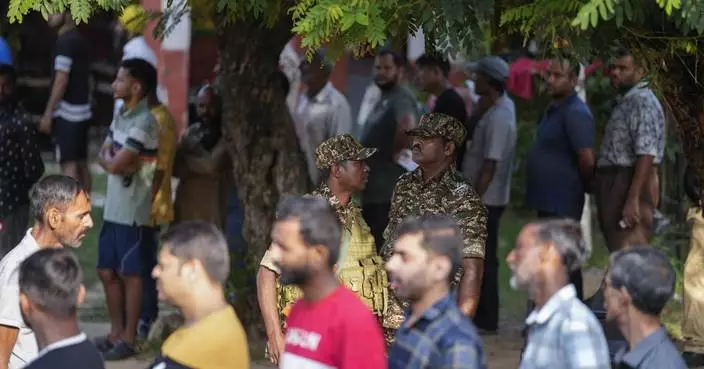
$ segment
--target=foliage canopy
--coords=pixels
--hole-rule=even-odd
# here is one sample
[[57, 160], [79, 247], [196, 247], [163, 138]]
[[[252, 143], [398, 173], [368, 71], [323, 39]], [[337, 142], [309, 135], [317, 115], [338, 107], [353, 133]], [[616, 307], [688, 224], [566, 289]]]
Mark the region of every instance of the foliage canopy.
[[[446, 53], [464, 52], [482, 48], [481, 29], [485, 27], [493, 9], [493, 1], [471, 0], [431, 0], [413, 1], [391, 0], [188, 0], [168, 0], [169, 10], [162, 15], [162, 23], [168, 23], [168, 18], [176, 18], [190, 7], [197, 10], [205, 8], [226, 15], [228, 20], [256, 19], [272, 27], [283, 17], [290, 17], [293, 22], [292, 32], [303, 37], [303, 46], [310, 52], [326, 46], [332, 56], [340, 55], [347, 49], [359, 55], [381, 45], [389, 38], [404, 39], [408, 33], [422, 29], [430, 40], [441, 40], [428, 46]], [[131, 1], [124, 0], [10, 0], [8, 15], [11, 22], [20, 22], [29, 11], [39, 11], [45, 17], [55, 12], [69, 10], [77, 21], [86, 22], [93, 11], [98, 9], [119, 10]], [[202, 15], [202, 10], [193, 12]]]

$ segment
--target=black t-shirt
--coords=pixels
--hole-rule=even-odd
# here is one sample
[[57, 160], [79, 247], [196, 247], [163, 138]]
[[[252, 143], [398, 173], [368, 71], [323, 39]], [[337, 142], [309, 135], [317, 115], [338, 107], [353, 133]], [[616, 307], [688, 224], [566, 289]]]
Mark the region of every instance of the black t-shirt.
[[95, 347], [85, 338], [79, 342], [53, 349], [45, 353], [27, 365], [24, 369], [105, 369], [102, 357]]
[[[466, 126], [467, 118], [467, 113], [465, 101], [452, 87], [444, 91], [441, 95], [437, 97], [433, 112], [445, 114], [454, 117]], [[466, 150], [466, 145], [457, 148], [456, 153], [456, 160], [457, 168], [461, 171], [461, 163]]]
[[74, 29], [58, 36], [54, 56], [54, 72], [58, 71], [69, 72], [69, 81], [62, 100], [73, 105], [84, 105], [89, 104], [90, 51], [90, 47], [79, 31]]

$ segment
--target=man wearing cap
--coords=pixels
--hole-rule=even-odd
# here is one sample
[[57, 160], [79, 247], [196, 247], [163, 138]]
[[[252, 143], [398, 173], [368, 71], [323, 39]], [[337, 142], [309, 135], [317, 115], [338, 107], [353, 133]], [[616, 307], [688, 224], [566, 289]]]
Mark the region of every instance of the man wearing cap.
[[[462, 252], [463, 262], [452, 284], [458, 287], [458, 304], [465, 315], [473, 316], [476, 310], [481, 286], [487, 229], [487, 211], [479, 196], [469, 181], [457, 171], [454, 164], [456, 147], [465, 143], [466, 131], [464, 125], [452, 117], [438, 113], [422, 115], [418, 128], [407, 131], [408, 136], [413, 137], [412, 152], [413, 160], [420, 166], [413, 171], [403, 174], [399, 179], [394, 189], [389, 216], [389, 223], [384, 233], [385, 242], [382, 252], [383, 259], [388, 260], [392, 253], [393, 243], [397, 237], [396, 229], [404, 218], [411, 216], [420, 216], [426, 214], [443, 214], [453, 217], [461, 228], [464, 245]], [[393, 338], [394, 331], [399, 328], [405, 316], [401, 307], [393, 297], [384, 318], [385, 337], [389, 343]]]
[[[360, 206], [353, 197], [364, 189], [368, 176], [369, 168], [364, 161], [375, 153], [376, 149], [363, 147], [349, 133], [332, 137], [320, 144], [316, 150], [316, 165], [323, 173], [323, 182], [310, 195], [324, 197], [336, 212], [343, 227], [341, 252], [336, 267], [336, 272], [341, 281], [361, 298], [377, 316], [381, 319], [387, 303], [387, 278], [381, 257], [377, 256], [375, 242], [368, 226], [362, 217]], [[294, 301], [301, 296], [300, 290], [292, 285], [280, 285], [277, 280], [281, 270], [271, 260], [268, 250], [261, 262], [257, 277], [258, 299], [266, 328], [268, 341], [267, 348], [270, 360], [276, 365], [284, 348], [284, 337], [282, 325]]]
[[494, 332], [498, 329], [499, 307], [498, 267], [499, 263], [497, 254], [500, 219], [505, 207], [509, 204], [516, 140], [516, 116], [514, 103], [506, 94], [505, 85], [509, 72], [509, 65], [502, 59], [495, 56], [488, 56], [466, 66], [474, 73], [474, 78], [477, 94], [481, 97], [483, 105], [486, 108], [473, 131], [471, 141], [463, 162], [462, 172], [473, 184], [487, 209], [487, 241], [481, 294], [474, 323], [484, 331]]

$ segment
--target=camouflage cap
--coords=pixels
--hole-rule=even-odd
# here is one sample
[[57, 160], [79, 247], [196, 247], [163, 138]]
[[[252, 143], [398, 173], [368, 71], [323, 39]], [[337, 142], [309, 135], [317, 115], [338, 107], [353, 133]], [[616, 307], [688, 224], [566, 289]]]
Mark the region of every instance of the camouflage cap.
[[365, 160], [372, 156], [378, 150], [375, 148], [365, 148], [349, 134], [341, 134], [330, 138], [321, 143], [317, 148], [315, 153], [316, 159], [316, 167], [320, 169], [324, 169], [346, 160]]
[[420, 120], [418, 127], [407, 131], [406, 133], [410, 136], [425, 137], [442, 137], [448, 140], [453, 141], [456, 145], [460, 145], [464, 144], [467, 132], [464, 124], [452, 117], [441, 113], [429, 113], [423, 115]]

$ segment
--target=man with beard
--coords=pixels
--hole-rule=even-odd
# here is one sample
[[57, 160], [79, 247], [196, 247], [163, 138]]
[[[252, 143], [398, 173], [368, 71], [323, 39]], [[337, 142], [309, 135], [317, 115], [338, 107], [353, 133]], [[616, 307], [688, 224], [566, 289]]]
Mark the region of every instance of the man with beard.
[[475, 329], [459, 308], [453, 295], [450, 290], [450, 285], [461, 263], [461, 256], [463, 245], [462, 235], [455, 221], [450, 217], [442, 215], [423, 215], [419, 217], [405, 219], [399, 226], [393, 248], [393, 253], [386, 265], [390, 278], [390, 284], [397, 297], [409, 301], [410, 308], [408, 316], [398, 331], [389, 356], [389, 368], [396, 369], [464, 368], [471, 369], [482, 369], [487, 367], [481, 342]]
[[[342, 247], [339, 258], [336, 262], [336, 272], [339, 279], [362, 299], [377, 317], [381, 319], [386, 306], [387, 280], [383, 267], [383, 261], [377, 255], [373, 237], [363, 218], [358, 203], [352, 198], [364, 188], [368, 175], [369, 169], [365, 161], [375, 153], [376, 149], [364, 148], [350, 134], [342, 134], [324, 141], [316, 150], [316, 166], [323, 171], [324, 180], [312, 195], [321, 197], [328, 201], [335, 211], [342, 226]], [[281, 326], [295, 300], [301, 297], [302, 291], [288, 281], [273, 261], [270, 249], [262, 259], [257, 278], [259, 304], [267, 331], [269, 359], [276, 364], [284, 347], [284, 333]], [[279, 274], [281, 286], [277, 286], [276, 278]]]
[[[482, 280], [486, 238], [487, 210], [471, 184], [456, 170], [454, 162], [456, 148], [465, 142], [466, 130], [463, 124], [451, 117], [443, 114], [431, 113], [423, 116], [417, 129], [407, 131], [408, 135], [413, 137], [413, 161], [420, 165], [417, 169], [401, 176], [395, 188], [392, 200], [388, 226], [384, 234], [386, 242], [381, 253], [385, 260], [389, 259], [393, 250], [393, 243], [397, 238], [398, 227], [404, 217], [428, 214], [445, 214], [457, 220], [465, 244], [462, 250], [462, 266], [454, 276], [452, 287], [458, 287], [457, 297], [460, 308], [465, 315], [473, 317], [477, 307]], [[399, 328], [405, 316], [397, 299], [390, 299], [390, 306], [384, 318], [384, 325], [387, 342], [392, 342], [395, 329]]]
[[201, 368], [224, 369], [250, 369], [250, 359], [246, 335], [233, 307], [229, 305], [225, 298], [225, 287], [230, 271], [230, 260], [227, 244], [223, 235], [213, 224], [198, 220], [182, 222], [167, 230], [161, 237], [162, 248], [159, 253], [159, 261], [152, 274], [157, 281], [159, 299], [165, 301], [178, 308], [185, 319], [184, 325], [172, 333], [162, 345], [161, 351], [150, 368], [155, 369], [190, 369]]
[[64, 249], [44, 249], [33, 254], [21, 264], [19, 272], [20, 300], [20, 307], [24, 321], [35, 333], [40, 351], [36, 359], [27, 365], [24, 369], [105, 369], [101, 355], [88, 340], [86, 334], [81, 331], [78, 324], [78, 308], [84, 301], [86, 293], [83, 283], [83, 274], [78, 259], [71, 251]]
[[[382, 334], [377, 319], [358, 295], [340, 283], [335, 271], [336, 262], [342, 268], [346, 267], [338, 262], [341, 251], [342, 229], [339, 217], [326, 199], [314, 196], [287, 198], [279, 204], [277, 211], [278, 218], [272, 231], [271, 260], [281, 272], [281, 283], [297, 285], [303, 292], [302, 298], [295, 303], [286, 321], [285, 349], [280, 362], [280, 369], [321, 368], [354, 369], [358, 368], [383, 369], [387, 367]], [[366, 287], [361, 279], [355, 287]]]
[[656, 167], [663, 159], [665, 143], [665, 118], [661, 104], [645, 79], [645, 68], [627, 49], [617, 50], [615, 64], [611, 71], [611, 82], [623, 95], [611, 114], [606, 126], [597, 162], [595, 193], [599, 221], [608, 249], [612, 252], [628, 246], [649, 244], [652, 232], [654, 210], [656, 206], [658, 189]]
[[399, 176], [406, 171], [402, 165], [407, 156], [407, 150], [410, 146], [410, 137], [406, 135], [407, 131], [415, 126], [417, 111], [416, 99], [409, 89], [400, 84], [404, 63], [403, 58], [392, 51], [384, 50], [376, 56], [374, 65], [375, 71], [374, 81], [382, 92], [381, 97], [369, 114], [361, 135], [360, 141], [364, 146], [378, 148], [378, 153], [369, 161], [370, 173], [369, 182], [362, 195], [362, 207], [363, 215], [370, 228], [375, 240], [377, 249], [380, 250], [384, 240], [383, 233], [389, 221], [390, 204], [394, 186]]
[[53, 136], [56, 149], [56, 160], [60, 163], [63, 174], [71, 176], [80, 181], [89, 194], [91, 190], [91, 175], [87, 161], [89, 128], [92, 116], [89, 81], [90, 77], [90, 46], [80, 33], [69, 11], [52, 15], [48, 19], [49, 26], [57, 30], [58, 34], [53, 63], [53, 80], [50, 95], [39, 125], [39, 131]]
[[676, 279], [675, 272], [670, 262], [663, 252], [649, 246], [637, 246], [612, 254], [607, 274], [605, 278], [605, 298], [607, 313], [607, 319], [615, 322], [628, 342], [627, 346], [621, 348], [615, 355], [614, 362], [617, 368], [642, 369], [683, 369], [687, 368], [679, 352], [670, 340], [666, 328], [661, 325], [660, 315], [674, 293]]
[[113, 85], [115, 97], [124, 99], [125, 103], [113, 120], [98, 158], [99, 165], [108, 172], [107, 193], [103, 214], [104, 220], [99, 237], [98, 274], [104, 287], [111, 324], [111, 333], [106, 337], [96, 339], [97, 348], [104, 354], [105, 361], [121, 360], [134, 355], [134, 345], [143, 298], [143, 280], [142, 276], [145, 260], [143, 252], [156, 237], [154, 228], [150, 226], [152, 210], [152, 194], [159, 142], [159, 125], [149, 110], [149, 99], [156, 91], [156, 70], [147, 62], [141, 59], [128, 59], [122, 63]]
[[35, 334], [23, 319], [20, 309], [19, 270], [20, 264], [31, 255], [42, 249], [68, 247], [79, 247], [82, 241], [93, 224], [90, 212], [91, 208], [89, 196], [80, 183], [72, 177], [60, 175], [49, 175], [40, 180], [30, 191], [31, 210], [35, 217], [34, 224], [20, 243], [0, 261], [0, 368], [18, 369], [23, 367], [37, 356], [38, 352]]
[[517, 133], [515, 106], [505, 90], [505, 86], [509, 71], [509, 65], [500, 57], [493, 56], [483, 58], [468, 66], [474, 73], [477, 93], [481, 96], [485, 110], [473, 131], [473, 135], [464, 162], [463, 172], [472, 182], [487, 208], [487, 241], [481, 295], [474, 321], [477, 326], [487, 332], [497, 333], [499, 318], [499, 289], [498, 285], [499, 263], [497, 252], [499, 241], [500, 220], [505, 207], [509, 204]]
[[[575, 91], [579, 78], [580, 66], [578, 62], [564, 58], [556, 58], [551, 63], [547, 73], [547, 85], [552, 101], [539, 123], [534, 141], [528, 156], [526, 197], [527, 207], [536, 211], [539, 218], [567, 218], [577, 221], [581, 220], [586, 194], [590, 189], [594, 171], [594, 157], [593, 148], [596, 129], [594, 119], [589, 108]], [[578, 268], [570, 276], [570, 282], [575, 286], [578, 298], [583, 299], [582, 272]]]
[[19, 243], [25, 234], [30, 215], [29, 206], [28, 188], [35, 184], [44, 172], [44, 164], [40, 155], [39, 142], [36, 125], [31, 122], [26, 112], [19, 104], [16, 99], [16, 69], [10, 65], [0, 65], [0, 172], [3, 178], [0, 182], [0, 259]]
[[528, 330], [527, 343], [520, 364], [519, 369], [595, 369], [610, 368], [610, 359], [607, 345], [601, 325], [591, 311], [577, 298], [574, 286], [569, 283], [569, 274], [581, 267], [590, 256], [591, 250], [583, 238], [580, 224], [572, 220], [546, 220], [526, 225], [519, 234], [515, 247], [507, 256], [506, 261], [512, 271], [511, 288], [527, 290], [536, 307], [525, 320]]

